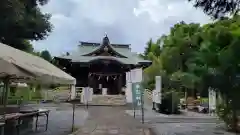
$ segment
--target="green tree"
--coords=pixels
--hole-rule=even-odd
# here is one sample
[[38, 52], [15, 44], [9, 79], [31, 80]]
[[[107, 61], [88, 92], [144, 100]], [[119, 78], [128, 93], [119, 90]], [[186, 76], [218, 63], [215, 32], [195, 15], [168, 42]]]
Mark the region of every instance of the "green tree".
[[201, 33], [202, 29], [199, 24], [192, 23], [188, 24], [184, 22], [179, 22], [181, 23], [176, 24], [171, 28], [170, 33], [165, 39], [163, 45], [162, 53], [160, 58], [161, 58], [163, 68], [166, 72], [168, 75], [170, 82], [169, 88], [178, 90], [191, 92], [195, 97], [196, 95], [197, 87], [196, 87], [198, 83], [199, 85], [200, 79], [191, 70], [189, 67], [189, 62], [198, 50], [200, 46], [201, 38]]
[[147, 43], [147, 45], [143, 54], [142, 55], [143, 58], [148, 59], [148, 55], [151, 51], [151, 50], [153, 43], [152, 39], [150, 39]]
[[52, 61], [52, 57], [50, 53], [48, 52], [50, 51], [45, 50], [40, 53], [40, 57], [41, 57], [46, 60], [50, 62]]
[[207, 71], [206, 84], [217, 91], [222, 95], [227, 107], [231, 109], [226, 116], [231, 116], [230, 120], [223, 118], [228, 121], [229, 126], [232, 130], [237, 131], [237, 125], [238, 121], [237, 116], [237, 112], [240, 108], [239, 104], [240, 86], [240, 81], [239, 77], [240, 69], [239, 65], [240, 61], [239, 53], [240, 49], [239, 45], [240, 43], [240, 30], [239, 28], [240, 24], [240, 20], [239, 16], [235, 16], [232, 18], [226, 18], [214, 23], [207, 25], [205, 30], [203, 33], [204, 42], [203, 42], [199, 52], [200, 60], [202, 62], [198, 62], [197, 65], [204, 66], [208, 67], [206, 71]]
[[194, 6], [197, 7], [202, 8], [205, 13], [215, 18], [219, 18], [230, 14], [232, 15], [237, 14], [239, 13], [240, 1], [240, 0], [188, 0], [194, 2]]
[[[177, 24], [172, 27], [169, 35], [166, 35], [160, 46], [160, 53], [156, 54], [154, 49], [149, 49], [146, 51], [149, 59], [153, 60], [153, 64], [144, 71], [145, 84], [154, 87], [154, 80], [155, 76], [159, 75], [163, 76], [163, 90], [182, 90], [194, 93], [208, 90], [210, 88], [216, 90], [221, 95], [224, 102], [222, 114], [219, 114], [232, 130], [236, 131], [238, 121], [237, 116], [240, 109], [239, 101], [240, 91], [240, 65], [239, 67], [240, 59], [240, 15], [235, 15], [231, 18], [222, 18], [217, 21], [202, 26], [193, 23], [187, 24], [183, 22]], [[159, 43], [151, 43], [151, 47], [153, 46]]]
[[48, 0], [28, 0], [30, 1], [22, 0], [1, 0], [0, 3], [0, 42], [1, 42], [21, 50], [27, 50], [29, 46], [25, 44], [26, 40], [40, 40], [45, 39], [49, 32], [51, 32], [52, 28], [52, 27], [49, 21], [50, 17], [50, 15], [49, 14], [45, 14], [41, 12], [39, 6], [46, 4]]
[[[145, 50], [145, 55], [147, 54], [148, 59], [152, 60], [153, 64], [145, 70], [147, 75], [150, 76], [150, 82], [154, 82], [155, 76], [164, 73], [165, 87], [168, 89], [176, 89], [178, 85], [185, 88], [194, 89], [193, 84], [196, 84], [199, 80], [196, 76], [193, 83], [191, 78], [195, 75], [188, 70], [188, 62], [190, 59], [198, 49], [200, 45], [199, 44], [201, 40], [200, 36], [201, 28], [199, 24], [187, 24], [182, 22], [175, 25], [171, 30], [169, 35], [164, 35], [159, 38], [155, 44], [151, 39], [148, 43], [148, 47]], [[189, 82], [185, 81], [189, 80]]]

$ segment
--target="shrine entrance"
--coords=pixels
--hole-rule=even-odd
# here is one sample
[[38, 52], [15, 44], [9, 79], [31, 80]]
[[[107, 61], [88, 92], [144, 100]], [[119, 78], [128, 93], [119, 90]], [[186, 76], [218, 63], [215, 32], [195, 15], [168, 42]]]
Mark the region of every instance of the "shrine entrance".
[[[122, 89], [126, 88], [126, 73], [135, 68], [145, 68], [151, 65], [151, 61], [145, 60], [141, 58], [138, 54], [131, 52], [130, 44], [111, 44], [109, 39], [107, 35], [103, 38], [101, 43], [84, 42], [80, 42], [79, 48], [72, 52], [68, 52], [64, 55], [60, 57], [55, 57], [55, 61], [56, 60], [60, 68], [71, 75], [76, 78], [76, 86], [82, 88], [89, 88], [93, 90], [93, 94], [112, 95], [118, 95], [124, 93]], [[126, 97], [131, 97], [131, 93], [130, 89], [126, 89]], [[73, 88], [71, 91], [72, 94], [71, 99], [75, 99], [75, 91]]]
[[89, 87], [93, 88], [93, 93], [96, 94], [104, 94], [102, 90], [106, 90], [106, 94], [111, 95], [117, 95], [122, 93], [122, 87], [126, 85], [125, 76], [125, 72], [122, 64], [119, 62], [115, 60], [107, 59], [99, 59], [91, 61], [89, 68], [89, 73], [88, 77]]

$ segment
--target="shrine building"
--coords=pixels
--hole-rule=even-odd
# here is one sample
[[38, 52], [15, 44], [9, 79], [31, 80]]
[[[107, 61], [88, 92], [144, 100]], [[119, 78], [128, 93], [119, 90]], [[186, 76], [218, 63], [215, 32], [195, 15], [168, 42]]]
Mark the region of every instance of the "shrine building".
[[107, 88], [107, 95], [117, 95], [121, 93], [123, 87], [126, 87], [126, 73], [136, 68], [145, 68], [151, 65], [151, 61], [145, 60], [143, 59], [136, 53], [131, 52], [130, 44], [111, 44], [109, 39], [107, 35], [103, 38], [101, 43], [80, 42], [78, 49], [72, 52], [67, 52], [64, 56], [54, 57], [57, 61], [60, 68], [71, 75], [76, 78], [76, 87], [88, 87], [93, 88], [93, 94], [102, 94], [102, 88]]

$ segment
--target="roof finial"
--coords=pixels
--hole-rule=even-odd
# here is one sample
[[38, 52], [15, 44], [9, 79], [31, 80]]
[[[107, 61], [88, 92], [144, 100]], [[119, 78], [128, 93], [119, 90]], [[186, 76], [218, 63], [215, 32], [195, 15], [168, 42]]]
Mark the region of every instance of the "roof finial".
[[107, 32], [105, 32], [105, 37], [107, 37]]

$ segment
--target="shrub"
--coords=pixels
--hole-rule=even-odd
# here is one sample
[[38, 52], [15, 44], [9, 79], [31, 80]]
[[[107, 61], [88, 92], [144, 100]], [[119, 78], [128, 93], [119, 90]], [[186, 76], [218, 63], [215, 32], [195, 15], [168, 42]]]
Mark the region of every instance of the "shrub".
[[233, 107], [232, 109], [229, 104], [227, 105], [223, 103], [219, 104], [217, 106], [217, 115], [218, 115], [220, 119], [224, 121], [226, 125], [228, 130], [230, 131], [234, 131], [234, 129], [236, 129], [238, 133], [240, 131], [240, 127], [238, 125], [237, 130], [234, 123], [233, 111]]
[[180, 112], [180, 107], [179, 109], [180, 102], [180, 98], [177, 92], [176, 92], [170, 91], [172, 92], [167, 92], [163, 94], [162, 100], [162, 104], [160, 105], [160, 109], [159, 109], [161, 113], [170, 114], [179, 114]]

